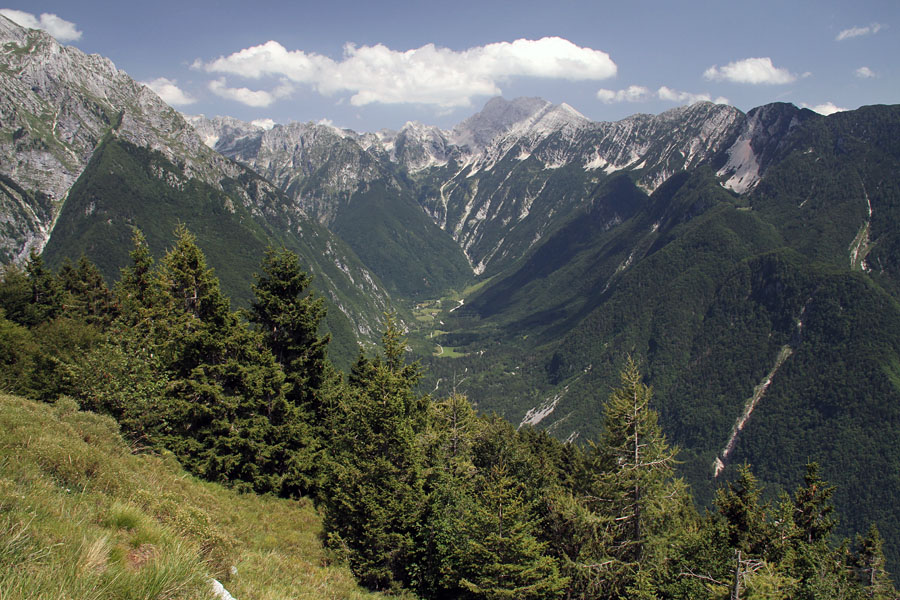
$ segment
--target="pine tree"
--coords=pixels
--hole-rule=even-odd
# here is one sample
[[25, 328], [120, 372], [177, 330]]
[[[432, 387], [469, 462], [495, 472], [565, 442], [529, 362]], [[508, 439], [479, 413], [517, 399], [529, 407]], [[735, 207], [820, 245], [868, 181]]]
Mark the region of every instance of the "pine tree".
[[28, 277], [23, 269], [14, 264], [8, 264], [3, 267], [0, 279], [0, 307], [4, 310], [7, 319], [21, 325], [26, 325], [26, 312], [31, 300], [32, 292]]
[[115, 290], [118, 299], [124, 310], [134, 313], [143, 308], [147, 308], [151, 303], [151, 293], [153, 281], [152, 277], [153, 259], [144, 235], [139, 229], [135, 228], [132, 237], [133, 248], [130, 254], [132, 265], [122, 269], [120, 278], [116, 285]]
[[822, 480], [819, 475], [819, 467], [817, 463], [813, 462], [807, 464], [804, 479], [804, 485], [795, 492], [793, 500], [793, 520], [797, 528], [799, 537], [807, 544], [813, 544], [823, 540], [827, 541], [835, 526], [834, 507], [831, 500], [835, 487]]
[[117, 314], [117, 308], [114, 297], [105, 282], [99, 270], [83, 253], [75, 266], [67, 258], [60, 270], [59, 277], [62, 288], [65, 293], [65, 313], [93, 325], [104, 328], [110, 324]]
[[425, 458], [424, 483], [426, 498], [416, 542], [416, 589], [423, 598], [458, 597], [464, 594], [459, 582], [460, 578], [459, 569], [466, 555], [466, 533], [467, 517], [471, 514], [474, 494], [473, 475], [476, 469], [472, 462], [471, 450], [474, 433], [478, 425], [478, 418], [472, 406], [464, 396], [454, 394], [449, 397], [430, 404], [428, 425], [421, 437]]
[[0, 306], [0, 392], [7, 393], [29, 394], [30, 390], [28, 385], [32, 378], [37, 347], [29, 330], [21, 325], [6, 319], [4, 309]]
[[[100, 394], [85, 393], [86, 399], [116, 415], [140, 440], [171, 449], [188, 469], [209, 479], [229, 483], [239, 488], [290, 495], [309, 485], [303, 451], [309, 444], [308, 432], [296, 406], [286, 400], [284, 374], [258, 332], [253, 332], [230, 308], [230, 304], [191, 233], [183, 226], [177, 227], [175, 243], [155, 269], [141, 232], [134, 233], [133, 266], [123, 270], [123, 277], [117, 289], [124, 313], [113, 325], [111, 360], [106, 371], [112, 377], [124, 376], [134, 384], [124, 390], [110, 385], [92, 385]], [[91, 373], [82, 370], [83, 381], [91, 382]], [[116, 398], [127, 399], [128, 406]]]
[[795, 539], [792, 545], [793, 561], [788, 566], [789, 573], [798, 583], [793, 596], [799, 600], [823, 600], [845, 598], [849, 596], [855, 586], [847, 567], [848, 554], [845, 547], [834, 548], [831, 544], [831, 534], [836, 522], [833, 513], [834, 509], [831, 499], [835, 488], [820, 478], [817, 463], [809, 463], [806, 467], [803, 484], [796, 490], [792, 498]]
[[771, 533], [766, 514], [766, 506], [760, 503], [761, 489], [755, 476], [748, 465], [743, 465], [739, 468], [737, 481], [727, 483], [725, 487], [718, 489], [714, 503], [719, 515], [724, 521], [728, 539], [728, 547], [742, 552], [746, 556], [762, 557], [769, 549]]
[[29, 302], [24, 311], [23, 324], [30, 327], [47, 322], [55, 318], [60, 314], [63, 304], [63, 292], [57, 279], [45, 265], [43, 259], [33, 248], [24, 268], [29, 282], [30, 292]]
[[329, 336], [319, 336], [318, 331], [326, 312], [323, 299], [314, 297], [309, 288], [312, 278], [301, 270], [299, 260], [296, 254], [284, 248], [277, 250], [269, 248], [266, 252], [262, 265], [262, 274], [256, 275], [256, 282], [252, 287], [255, 297], [250, 310], [250, 320], [258, 325], [275, 357], [282, 366], [294, 386], [293, 394], [304, 404], [314, 404], [315, 394], [322, 387], [325, 374], [326, 354]]

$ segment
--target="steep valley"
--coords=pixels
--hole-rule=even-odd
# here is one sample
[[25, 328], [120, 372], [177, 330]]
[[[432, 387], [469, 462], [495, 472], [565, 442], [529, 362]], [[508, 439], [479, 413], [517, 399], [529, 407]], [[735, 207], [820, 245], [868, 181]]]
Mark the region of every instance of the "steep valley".
[[799, 478], [807, 461], [820, 461], [824, 477], [837, 485], [841, 533], [864, 532], [871, 521], [879, 524], [895, 572], [900, 562], [900, 449], [900, 106], [873, 106], [826, 116], [779, 102], [747, 111], [706, 102], [613, 122], [592, 122], [571, 107], [534, 98], [495, 99], [450, 131], [410, 122], [402, 130], [361, 133], [317, 123], [259, 126], [232, 119], [183, 116], [104, 59], [61, 46], [46, 34], [19, 28], [0, 16], [0, 262], [20, 264], [38, 250], [53, 269], [85, 253], [111, 283], [128, 262], [133, 227], [142, 230], [155, 257], [163, 255], [179, 222], [190, 227], [235, 305], [246, 306], [263, 251], [271, 244], [295, 251], [327, 303], [332, 358], [346, 369], [358, 349], [378, 343], [385, 311], [395, 310], [408, 328], [409, 346], [426, 369], [421, 388], [440, 398], [453, 391], [465, 394], [484, 412], [496, 412], [514, 424], [544, 429], [575, 444], [596, 440], [603, 426], [600, 409], [628, 356], [635, 358], [650, 385], [666, 436], [681, 448], [680, 468], [700, 505], [708, 505], [720, 481], [733, 479], [740, 464], [750, 462], [772, 498]]

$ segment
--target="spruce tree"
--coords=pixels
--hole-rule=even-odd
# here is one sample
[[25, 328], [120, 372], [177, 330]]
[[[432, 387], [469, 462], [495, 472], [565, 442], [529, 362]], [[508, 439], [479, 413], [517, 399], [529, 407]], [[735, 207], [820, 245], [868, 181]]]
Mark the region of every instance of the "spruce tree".
[[8, 264], [3, 267], [0, 276], [0, 307], [4, 310], [7, 319], [21, 325], [26, 325], [26, 312], [31, 300], [32, 292], [28, 277], [23, 269], [14, 264]]
[[256, 282], [252, 287], [255, 297], [250, 309], [250, 320], [256, 324], [264, 335], [269, 347], [295, 387], [292, 393], [299, 403], [314, 404], [316, 392], [322, 387], [325, 374], [327, 346], [330, 336], [319, 336], [319, 327], [326, 314], [323, 299], [315, 297], [310, 290], [312, 278], [302, 270], [296, 254], [282, 247], [278, 250], [268, 248], [262, 263], [262, 273], [256, 276]]
[[115, 291], [123, 310], [135, 314], [141, 309], [149, 307], [151, 303], [151, 293], [153, 282], [152, 276], [153, 260], [145, 236], [138, 228], [133, 229], [132, 241], [133, 247], [130, 253], [132, 264], [122, 269], [120, 278], [115, 287]]
[[831, 543], [831, 534], [836, 522], [833, 513], [834, 509], [831, 499], [835, 488], [820, 478], [817, 463], [809, 463], [806, 467], [803, 484], [799, 486], [792, 498], [795, 539], [792, 545], [793, 561], [788, 566], [789, 574], [797, 580], [797, 588], [792, 596], [800, 600], [821, 600], [847, 598], [856, 587], [848, 569], [848, 553], [845, 547], [834, 548]]
[[762, 504], [760, 499], [762, 491], [755, 476], [748, 465], [743, 465], [739, 468], [737, 481], [727, 483], [725, 487], [718, 489], [714, 503], [724, 523], [727, 534], [729, 548], [741, 551], [746, 556], [751, 555], [761, 557], [768, 552], [771, 540], [771, 532], [766, 513], [766, 506]]
[[476, 469], [472, 461], [471, 450], [473, 439], [479, 420], [472, 406], [464, 396], [455, 394], [430, 404], [428, 425], [422, 437], [425, 460], [424, 483], [426, 499], [416, 543], [417, 549], [416, 563], [417, 573], [415, 586], [422, 597], [458, 597], [462, 595], [459, 570], [467, 554], [467, 540], [465, 532], [468, 517], [471, 513], [474, 498], [473, 475]]
[[793, 499], [793, 520], [797, 528], [798, 535], [806, 544], [813, 544], [823, 540], [827, 541], [835, 526], [834, 507], [831, 500], [835, 487], [822, 480], [819, 475], [819, 467], [817, 463], [813, 462], [807, 464], [804, 479], [804, 485], [795, 492]]
[[63, 306], [63, 292], [58, 280], [45, 265], [43, 259], [33, 248], [24, 269], [28, 280], [30, 293], [29, 302], [24, 311], [23, 325], [31, 327], [50, 321], [59, 315]]
[[[92, 385], [97, 394], [85, 393], [88, 400], [114, 414], [140, 441], [171, 449], [188, 469], [206, 478], [257, 491], [291, 495], [308, 486], [308, 465], [302, 464], [310, 438], [297, 408], [285, 398], [284, 374], [260, 334], [251, 330], [230, 307], [229, 301], [191, 233], [183, 226], [177, 227], [175, 243], [155, 269], [141, 232], [134, 233], [133, 265], [125, 270], [116, 291], [124, 312], [112, 327], [110, 362], [104, 366], [100, 357], [90, 357], [100, 370], [134, 383], [125, 389], [107, 385]], [[90, 384], [93, 375], [83, 369], [82, 379]]]
[[345, 552], [352, 570], [363, 585], [372, 589], [394, 589], [412, 583], [417, 531], [424, 503], [423, 454], [418, 438], [426, 422], [427, 398], [416, 393], [415, 388], [419, 375], [418, 364], [404, 364], [405, 342], [393, 317], [389, 314], [380, 354], [371, 359], [361, 356], [353, 366], [339, 411], [335, 435], [330, 444], [330, 459], [327, 466], [324, 487], [325, 526], [329, 544]]
[[865, 536], [857, 536], [856, 549], [851, 560], [851, 566], [863, 588], [863, 597], [875, 600], [887, 600], [896, 598], [898, 594], [885, 567], [885, 558], [883, 552], [883, 541], [876, 525], [872, 524]]
[[67, 258], [60, 270], [59, 277], [65, 296], [65, 313], [93, 325], [103, 328], [107, 327], [117, 314], [117, 308], [114, 296], [106, 284], [99, 270], [83, 253], [75, 266]]
[[[682, 483], [673, 479], [677, 450], [670, 448], [659, 426], [657, 412], [651, 408], [652, 389], [644, 384], [636, 362], [629, 357], [620, 376], [621, 385], [613, 390], [604, 406], [604, 431], [596, 448], [599, 473], [597, 478], [595, 510], [608, 516], [605, 526], [607, 560], [598, 560], [600, 564], [606, 563], [611, 572], [617, 572], [620, 585], [646, 587], [647, 577], [638, 574], [642, 571], [659, 569], [664, 564], [669, 535], [674, 531], [685, 508], [686, 497]], [[621, 588], [615, 593], [623, 593]]]
[[489, 600], [512, 599], [520, 600], [560, 598], [564, 596], [568, 580], [560, 573], [557, 563], [547, 552], [547, 544], [537, 538], [537, 521], [522, 482], [511, 477], [504, 463], [500, 461], [481, 476], [474, 512], [467, 517], [466, 532], [468, 543], [461, 581], [462, 587], [475, 597]]

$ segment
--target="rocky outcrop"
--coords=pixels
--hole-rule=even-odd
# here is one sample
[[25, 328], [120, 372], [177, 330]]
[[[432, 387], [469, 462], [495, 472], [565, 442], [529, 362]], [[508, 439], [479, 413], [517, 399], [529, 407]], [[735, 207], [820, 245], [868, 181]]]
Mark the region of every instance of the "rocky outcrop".
[[20, 192], [0, 194], [0, 215], [26, 214], [24, 219], [15, 219], [17, 227], [0, 232], [0, 247], [5, 252], [4, 261], [21, 259], [32, 249], [41, 250], [52, 230], [54, 221], [68, 191], [82, 172], [104, 136], [113, 135], [140, 146], [156, 150], [184, 169], [186, 175], [216, 186], [223, 173], [236, 174], [236, 167], [206, 147], [194, 130], [179, 113], [167, 105], [153, 92], [116, 68], [109, 59], [96, 55], [87, 55], [76, 48], [62, 46], [44, 31], [24, 29], [0, 15], [0, 173], [7, 181], [6, 189], [18, 188]]

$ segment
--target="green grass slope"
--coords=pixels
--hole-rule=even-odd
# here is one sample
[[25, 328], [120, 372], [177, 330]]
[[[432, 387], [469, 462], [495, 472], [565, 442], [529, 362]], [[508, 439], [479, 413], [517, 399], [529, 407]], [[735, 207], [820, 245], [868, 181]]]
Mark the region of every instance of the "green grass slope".
[[78, 411], [73, 401], [64, 399], [52, 406], [0, 394], [0, 596], [5, 600], [33, 600], [75, 598], [80, 600], [125, 599], [212, 599], [210, 577], [219, 579], [236, 599], [379, 598], [358, 588], [347, 568], [333, 563], [319, 544], [320, 519], [307, 501], [297, 502], [237, 493], [214, 484], [201, 482], [183, 471], [171, 456], [136, 453], [117, 434], [117, 425], [109, 418]]

